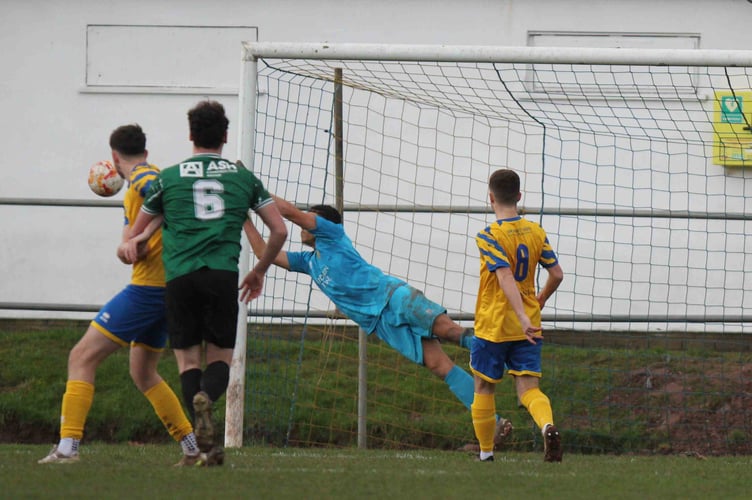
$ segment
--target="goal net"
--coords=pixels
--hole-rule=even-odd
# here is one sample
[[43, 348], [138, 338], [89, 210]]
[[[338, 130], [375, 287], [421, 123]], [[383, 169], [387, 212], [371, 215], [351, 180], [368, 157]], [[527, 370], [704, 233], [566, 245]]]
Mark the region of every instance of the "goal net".
[[[567, 449], [584, 451], [693, 450], [701, 453], [752, 451], [748, 322], [752, 301], [750, 207], [752, 152], [752, 51], [721, 51], [284, 44], [258, 43], [244, 46], [239, 155], [274, 193], [303, 207], [324, 202], [344, 209], [344, 228], [365, 260], [417, 287], [463, 325], [472, 325], [480, 264], [473, 236], [494, 219], [488, 205], [487, 180], [493, 170], [512, 167], [522, 178], [521, 213], [544, 226], [565, 273], [565, 280], [543, 310], [544, 350], [542, 389], [549, 394]], [[305, 276], [276, 269], [268, 274], [264, 295], [250, 306], [245, 370], [244, 441], [307, 446], [355, 444], [361, 436], [370, 446], [459, 448], [474, 441], [470, 415], [442, 382], [375, 339], [361, 334]], [[527, 412], [518, 408], [512, 382], [505, 379], [497, 390], [497, 408], [518, 429], [509, 447], [526, 450], [542, 446]], [[444, 343], [445, 350], [461, 368], [467, 368], [468, 352]], [[288, 250], [303, 250], [297, 228], [292, 228]]]

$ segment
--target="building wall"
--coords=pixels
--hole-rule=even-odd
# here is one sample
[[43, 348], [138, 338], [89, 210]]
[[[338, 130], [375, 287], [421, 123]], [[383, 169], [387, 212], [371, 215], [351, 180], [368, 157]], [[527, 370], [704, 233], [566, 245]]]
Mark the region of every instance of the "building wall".
[[[119, 124], [138, 122], [146, 130], [151, 161], [164, 167], [191, 154], [185, 112], [197, 101], [210, 96], [224, 103], [232, 121], [236, 124], [240, 48], [235, 43], [238, 37], [255, 36], [262, 41], [352, 42], [481, 45], [526, 45], [533, 33], [606, 32], [680, 35], [698, 40], [699, 48], [743, 49], [748, 46], [747, 31], [752, 15], [752, 3], [745, 0], [592, 1], [514, 0], [448, 2], [444, 0], [367, 1], [363, 0], [309, 2], [281, 0], [274, 2], [219, 0], [209, 2], [192, 0], [115, 2], [82, 0], [5, 0], [0, 7], [0, 105], [4, 120], [0, 142], [3, 153], [0, 198], [94, 199], [85, 182], [88, 167], [97, 160], [109, 158], [108, 135]], [[61, 208], [0, 205], [0, 302], [32, 302], [100, 305], [127, 282], [130, 270], [116, 261], [115, 250], [121, 234], [122, 213], [118, 208]], [[0, 310], [0, 317], [51, 316], [47, 313]], [[231, 122], [230, 140], [225, 149], [227, 157], [236, 157], [237, 147]], [[645, 36], [646, 43], [661, 45], [661, 39]], [[54, 318], [83, 315], [53, 313]], [[134, 56], [131, 48], [139, 48], [141, 56]]]

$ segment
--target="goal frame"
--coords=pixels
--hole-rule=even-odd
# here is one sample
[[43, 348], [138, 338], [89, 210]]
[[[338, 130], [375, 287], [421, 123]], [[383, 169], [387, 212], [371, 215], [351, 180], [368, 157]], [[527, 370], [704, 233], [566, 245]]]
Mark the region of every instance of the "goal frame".
[[[360, 60], [448, 62], [467, 63], [475, 62], [533, 64], [564, 64], [729, 67], [752, 67], [752, 50], [591, 48], [503, 46], [470, 46], [337, 43], [243, 42], [241, 52], [241, 80], [238, 95], [238, 158], [253, 171], [255, 138], [258, 61], [265, 58], [280, 59]], [[241, 307], [238, 316], [237, 338], [230, 373], [230, 380], [227, 392], [225, 442], [226, 447], [242, 447], [245, 383], [245, 366], [248, 307]], [[243, 240], [240, 261], [240, 273], [244, 274], [249, 271], [250, 257], [248, 243]], [[359, 414], [359, 433], [361, 419]]]

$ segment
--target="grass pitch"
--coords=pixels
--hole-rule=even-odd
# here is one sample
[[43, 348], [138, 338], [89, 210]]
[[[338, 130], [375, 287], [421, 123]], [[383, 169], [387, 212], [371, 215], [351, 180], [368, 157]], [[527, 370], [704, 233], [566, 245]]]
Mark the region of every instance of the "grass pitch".
[[751, 457], [628, 456], [566, 455], [560, 464], [543, 463], [541, 453], [497, 453], [495, 463], [478, 463], [468, 453], [440, 451], [366, 451], [350, 449], [248, 448], [227, 450], [225, 466], [209, 468], [177, 468], [171, 466], [181, 457], [178, 445], [131, 445], [93, 444], [82, 447], [82, 460], [74, 464], [39, 465], [35, 462], [49, 451], [49, 447], [40, 445], [0, 445], [0, 480], [3, 498], [99, 498], [205, 499], [215, 498], [336, 499], [340, 498], [431, 499], [505, 498], [562, 499], [604, 498], [615, 499], [662, 499], [749, 498], [749, 473], [752, 462]]
[[[693, 352], [656, 349], [618, 349], [576, 348], [556, 345], [543, 352], [547, 375], [541, 385], [550, 396], [566, 453], [700, 453], [704, 455], [752, 455], [751, 418], [748, 394], [752, 393], [749, 371], [752, 353], [740, 348], [738, 352]], [[306, 339], [301, 357], [300, 341], [289, 342], [272, 335], [254, 332], [249, 344], [245, 425], [245, 444], [307, 447], [356, 445], [357, 342], [330, 339]], [[369, 345], [368, 390], [368, 446], [373, 448], [453, 450], [475, 441], [470, 415], [439, 379], [378, 342]], [[51, 444], [58, 440], [61, 396], [65, 390], [68, 353], [87, 326], [31, 329], [17, 325], [6, 328], [0, 323], [0, 443]], [[129, 379], [127, 350], [119, 350], [97, 369], [95, 400], [86, 423], [85, 444], [96, 442], [123, 443], [131, 441], [165, 444], [171, 441], [148, 403]], [[505, 380], [497, 391], [497, 409], [514, 423], [515, 432], [505, 449], [522, 453], [543, 448], [526, 410], [518, 408], [511, 380]], [[179, 394], [180, 383], [173, 355], [167, 352], [160, 362], [160, 373]], [[468, 352], [446, 345], [458, 366], [467, 366]], [[224, 400], [219, 400], [214, 417], [218, 423], [224, 418]]]

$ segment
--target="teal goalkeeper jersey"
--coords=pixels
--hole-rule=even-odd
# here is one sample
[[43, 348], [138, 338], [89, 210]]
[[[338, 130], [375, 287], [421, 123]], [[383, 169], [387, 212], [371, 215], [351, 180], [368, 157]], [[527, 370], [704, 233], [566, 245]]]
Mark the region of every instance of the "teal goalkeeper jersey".
[[316, 215], [316, 228], [309, 231], [316, 237], [315, 250], [304, 252], [287, 252], [289, 270], [310, 275], [319, 287], [346, 316], [355, 322], [365, 331], [370, 334], [375, 330], [380, 316], [395, 289], [405, 284], [402, 280], [384, 273], [379, 269], [365, 261], [344, 231], [343, 225], [334, 223]]
[[249, 209], [257, 210], [273, 201], [259, 179], [245, 167], [222, 158], [216, 154], [200, 154], [163, 170], [147, 194], [142, 210], [151, 215], [164, 215], [163, 232], [163, 255], [166, 282], [205, 267], [216, 270], [238, 271], [241, 231]]

